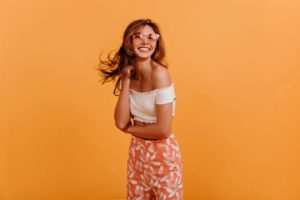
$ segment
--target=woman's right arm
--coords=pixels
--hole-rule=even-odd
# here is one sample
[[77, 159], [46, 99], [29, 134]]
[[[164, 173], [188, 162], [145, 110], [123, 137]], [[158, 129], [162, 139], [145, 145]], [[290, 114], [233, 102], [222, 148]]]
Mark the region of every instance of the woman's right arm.
[[125, 73], [125, 77], [124, 75], [121, 82], [121, 89], [119, 97], [115, 108], [114, 115], [115, 124], [118, 129], [122, 130], [126, 128], [130, 122], [131, 114], [130, 116], [129, 99], [129, 95], [130, 75], [130, 69], [126, 69]]

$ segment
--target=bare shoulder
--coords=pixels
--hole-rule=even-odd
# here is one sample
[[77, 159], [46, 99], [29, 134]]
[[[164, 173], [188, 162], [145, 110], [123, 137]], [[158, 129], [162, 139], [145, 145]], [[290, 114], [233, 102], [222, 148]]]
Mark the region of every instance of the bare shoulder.
[[171, 76], [168, 69], [165, 67], [161, 65], [157, 65], [153, 71], [152, 75], [152, 79], [154, 87], [157, 88], [161, 88], [169, 86], [172, 82]]

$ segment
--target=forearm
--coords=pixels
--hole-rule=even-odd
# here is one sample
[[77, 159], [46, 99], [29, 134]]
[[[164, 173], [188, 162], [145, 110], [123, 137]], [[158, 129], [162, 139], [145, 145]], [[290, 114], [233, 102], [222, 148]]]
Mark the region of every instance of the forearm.
[[138, 126], [128, 125], [127, 129], [125, 130], [124, 131], [133, 135], [137, 137], [148, 139], [163, 139], [168, 137], [168, 135], [164, 134], [159, 124], [147, 124], [149, 125], [142, 126]]
[[130, 121], [130, 117], [129, 98], [129, 87], [130, 81], [129, 79], [125, 79], [123, 80], [122, 81], [122, 86], [119, 98], [115, 108], [114, 117], [116, 126], [121, 129], [127, 126]]

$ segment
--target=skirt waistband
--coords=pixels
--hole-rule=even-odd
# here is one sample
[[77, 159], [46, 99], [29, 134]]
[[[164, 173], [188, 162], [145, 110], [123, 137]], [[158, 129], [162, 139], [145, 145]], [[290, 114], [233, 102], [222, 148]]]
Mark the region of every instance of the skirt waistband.
[[[133, 135], [132, 136], [139, 139], [146, 140], [154, 141], [163, 140], [161, 139], [155, 139], [143, 138], [137, 137]], [[169, 136], [170, 137], [164, 138], [162, 139], [175, 138], [173, 131]]]

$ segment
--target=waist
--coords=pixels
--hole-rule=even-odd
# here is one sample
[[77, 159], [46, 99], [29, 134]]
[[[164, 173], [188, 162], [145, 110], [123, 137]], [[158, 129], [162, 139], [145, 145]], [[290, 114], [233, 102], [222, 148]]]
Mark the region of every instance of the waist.
[[[152, 124], [154, 123], [142, 122], [137, 120], [133, 120], [135, 126], [146, 126]], [[145, 140], [157, 140], [159, 139], [155, 139], [143, 138]]]
[[[155, 123], [146, 122], [142, 122], [137, 120], [133, 120], [133, 124], [136, 126], [145, 126], [150, 125]], [[143, 138], [141, 139], [148, 140], [162, 140], [160, 139], [155, 139]], [[172, 130], [171, 129], [171, 133], [169, 137], [174, 137], [174, 134]]]

